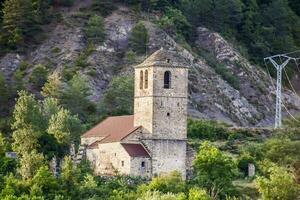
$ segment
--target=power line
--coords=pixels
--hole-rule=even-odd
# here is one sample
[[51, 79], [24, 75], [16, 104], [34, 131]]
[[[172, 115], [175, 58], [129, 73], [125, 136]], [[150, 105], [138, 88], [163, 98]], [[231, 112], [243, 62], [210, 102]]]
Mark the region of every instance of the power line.
[[[269, 69], [265, 61], [264, 64], [265, 62], [265, 66], [267, 70], [268, 76], [270, 80], [271, 84], [275, 91], [275, 87], [276, 89], [274, 82], [273, 84], [273, 79], [269, 70]], [[283, 102], [282, 103], [283, 108], [284, 107], [286, 111], [291, 117], [293, 119], [298, 122], [300, 122], [300, 121], [295, 118], [289, 111]]]
[[[280, 128], [282, 124], [282, 119], [281, 108], [283, 104], [282, 101], [282, 70], [284, 70], [285, 66], [292, 60], [294, 60], [297, 66], [297, 60], [300, 58], [298, 58], [287, 56], [288, 55], [298, 52], [300, 52], [300, 50], [299, 50], [297, 51], [296, 51], [284, 54], [280, 54], [264, 58], [265, 65], [267, 66], [266, 61], [267, 61], [271, 62], [276, 69], [277, 73], [276, 82], [276, 103], [275, 122], [275, 128]], [[279, 57], [280, 63], [275, 60], [276, 59], [278, 59]], [[294, 118], [289, 112], [287, 109], [286, 109], [289, 114]], [[282, 58], [285, 58], [285, 61], [282, 61]], [[292, 87], [294, 89], [291, 83], [290, 84]], [[287, 75], [288, 81], [289, 79]], [[296, 94], [298, 96], [296, 92], [294, 91]], [[268, 68], [267, 69], [269, 72]]]

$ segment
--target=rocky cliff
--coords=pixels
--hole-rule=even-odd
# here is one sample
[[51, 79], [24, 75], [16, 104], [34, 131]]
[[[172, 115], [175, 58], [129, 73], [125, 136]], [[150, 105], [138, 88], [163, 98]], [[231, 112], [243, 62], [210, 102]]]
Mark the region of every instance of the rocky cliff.
[[[221, 120], [236, 126], [265, 126], [272, 125], [274, 119], [275, 101], [274, 88], [267, 73], [257, 66], [253, 65], [245, 58], [228, 42], [217, 33], [214, 33], [203, 27], [197, 28], [197, 38], [192, 50], [183, 48], [171, 37], [153, 23], [147, 17], [143, 17], [145, 26], [148, 30], [149, 36], [148, 55], [160, 48], [174, 49], [190, 61], [191, 68], [189, 76], [189, 92], [190, 96], [189, 113], [191, 117]], [[22, 61], [26, 61], [32, 66], [36, 64], [44, 64], [49, 67], [51, 72], [58, 71], [71, 67], [80, 54], [88, 48], [83, 33], [83, 27], [87, 20], [84, 14], [80, 12], [78, 6], [63, 13], [60, 23], [53, 25], [46, 35], [46, 39], [36, 48], [23, 55], [12, 53], [8, 54], [0, 59], [0, 69], [10, 83], [12, 75]], [[106, 38], [103, 44], [94, 46], [87, 58], [88, 67], [80, 69], [80, 73], [88, 78], [92, 93], [90, 97], [95, 102], [99, 101], [113, 76], [133, 73], [132, 66], [124, 63], [124, 54], [128, 46], [128, 39], [131, 29], [141, 16], [137, 17], [134, 12], [124, 7], [120, 8], [105, 18]], [[207, 57], [198, 52], [198, 50], [204, 51], [213, 57], [215, 61], [225, 67], [225, 70], [237, 79], [237, 85], [233, 86], [208, 62]], [[300, 99], [289, 90], [284, 89], [284, 102], [290, 112], [297, 112], [300, 108]], [[137, 57], [137, 63], [142, 61], [146, 57]], [[32, 68], [28, 68], [27, 75], [31, 72]], [[87, 3], [80, 6], [89, 6]]]

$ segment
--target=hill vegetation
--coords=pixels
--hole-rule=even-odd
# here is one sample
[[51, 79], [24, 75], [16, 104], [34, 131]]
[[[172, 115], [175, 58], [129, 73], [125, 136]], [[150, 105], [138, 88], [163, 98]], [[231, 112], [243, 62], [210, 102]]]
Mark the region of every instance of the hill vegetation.
[[[91, 126], [110, 115], [133, 114], [133, 76], [120, 73], [112, 78], [99, 101], [90, 100], [91, 89], [87, 77], [82, 75], [82, 70], [91, 77], [98, 75], [97, 69], [89, 68], [91, 60], [87, 58], [94, 53], [96, 44], [102, 44], [108, 36], [105, 27], [105, 18], [120, 6], [127, 6], [140, 17], [130, 32], [127, 52], [117, 52], [119, 57], [124, 57], [122, 65], [129, 66], [137, 62], [146, 55], [149, 48], [149, 33], [143, 20], [146, 18], [156, 24], [187, 49], [198, 53], [199, 49], [195, 48], [197, 27], [206, 27], [221, 34], [236, 45], [239, 50], [253, 62], [259, 64], [263, 56], [299, 49], [300, 40], [300, 3], [296, 0], [150, 0], [146, 1], [132, 0], [113, 1], [103, 0], [92, 0], [90, 7], [80, 10], [72, 15], [84, 20], [83, 36], [86, 45], [70, 66], [63, 65], [60, 72], [52, 71], [50, 57], [47, 64], [33, 64], [22, 61], [10, 79], [0, 72], [0, 199], [12, 200], [19, 199], [53, 199], [57, 200], [66, 199], [174, 199], [179, 200], [240, 199], [253, 198], [293, 200], [299, 196], [300, 172], [300, 127], [299, 123], [291, 120], [285, 121], [285, 129], [268, 133], [262, 133], [256, 130], [236, 129], [224, 123], [207, 120], [190, 119], [188, 123], [188, 133], [189, 143], [197, 153], [194, 163], [194, 175], [191, 180], [185, 182], [177, 172], [147, 181], [134, 177], [125, 177], [118, 174], [113, 178], [93, 176], [89, 163], [83, 162], [76, 166], [71, 160], [69, 150], [73, 144], [78, 147], [81, 134]], [[1, 5], [0, 42], [0, 56], [15, 52], [27, 55], [45, 39], [47, 31], [55, 24], [59, 24], [64, 17], [63, 13], [77, 5], [80, 1], [68, 0], [0, 0]], [[223, 79], [238, 90], [241, 83], [225, 66], [213, 59], [209, 59], [210, 55], [207, 51], [199, 52]], [[62, 163], [60, 175], [56, 176], [48, 165], [55, 158]], [[256, 177], [247, 177], [249, 162], [256, 166]], [[13, 151], [17, 153], [18, 160], [5, 157], [5, 152]], [[50, 52], [58, 56], [63, 49], [54, 46]], [[121, 71], [118, 67], [111, 71]]]

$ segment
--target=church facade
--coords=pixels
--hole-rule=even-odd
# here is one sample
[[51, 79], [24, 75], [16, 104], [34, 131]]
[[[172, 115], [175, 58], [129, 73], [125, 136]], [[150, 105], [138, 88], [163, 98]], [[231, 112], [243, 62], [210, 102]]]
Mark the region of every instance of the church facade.
[[145, 177], [149, 177], [174, 171], [180, 172], [184, 178], [186, 178], [187, 160], [186, 156], [187, 148], [187, 114], [188, 92], [188, 62], [182, 57], [175, 52], [161, 49], [157, 51], [139, 65], [135, 66], [134, 115], [125, 116], [109, 117], [105, 120], [81, 136], [81, 144], [86, 146], [86, 156], [94, 168], [95, 174], [100, 175], [112, 175], [117, 173]]

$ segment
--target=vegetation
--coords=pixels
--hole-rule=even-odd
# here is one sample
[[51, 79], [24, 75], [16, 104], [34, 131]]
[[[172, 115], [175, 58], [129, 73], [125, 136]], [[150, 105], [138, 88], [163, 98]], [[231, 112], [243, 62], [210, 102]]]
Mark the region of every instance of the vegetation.
[[[192, 49], [206, 60], [224, 80], [236, 89], [239, 89], [239, 80], [227, 70], [226, 65], [215, 60], [214, 56], [194, 46], [196, 27], [203, 26], [218, 32], [246, 50], [246, 54], [253, 62], [260, 63], [261, 57], [276, 53], [298, 49], [300, 42], [300, 6], [298, 0], [151, 0], [147, 1], [135, 0], [110, 1], [106, 0], [93, 0], [92, 9], [81, 22], [85, 24], [84, 31], [88, 47], [80, 53], [73, 63], [62, 67], [62, 71], [53, 72], [48, 66], [36, 63], [21, 62], [8, 83], [5, 73], [0, 74], [0, 199], [8, 200], [23, 199], [48, 200], [73, 199], [135, 199], [146, 200], [153, 199], [200, 200], [223, 199], [281, 199], [285, 200], [296, 199], [299, 195], [300, 173], [300, 143], [299, 139], [300, 127], [298, 122], [286, 120], [284, 130], [274, 131], [273, 135], [260, 135], [255, 131], [246, 129], [235, 130], [225, 124], [215, 121], [188, 119], [188, 141], [197, 151], [196, 157], [193, 163], [194, 175], [190, 180], [184, 181], [178, 172], [155, 177], [151, 180], [143, 180], [137, 177], [118, 176], [109, 178], [95, 177], [88, 163], [84, 161], [76, 166], [68, 155], [71, 144], [78, 146], [81, 134], [89, 127], [109, 115], [133, 114], [133, 78], [129, 76], [113, 77], [99, 103], [94, 103], [89, 99], [90, 91], [89, 80], [81, 72], [86, 69], [92, 77], [97, 73], [89, 68], [88, 57], [95, 49], [93, 44], [101, 44], [105, 39], [104, 17], [108, 16], [116, 9], [118, 4], [124, 4], [141, 13], [142, 19], [153, 19], [152, 15], [159, 16], [154, 21], [179, 43]], [[45, 25], [59, 17], [56, 12], [60, 6], [73, 6], [74, 0], [0, 0], [0, 57], [8, 52], [25, 52], [39, 42]], [[130, 33], [128, 48], [119, 56], [123, 57], [126, 65], [133, 65], [139, 57], [147, 54], [149, 39], [148, 31], [144, 23], [140, 21], [134, 25]], [[54, 174], [49, 162], [55, 158], [62, 163], [58, 177]], [[255, 165], [257, 174], [253, 177], [248, 177], [248, 166], [251, 162]], [[5, 152], [16, 151], [18, 159], [7, 158]], [[54, 46], [51, 53], [58, 54], [63, 51]], [[245, 184], [250, 184], [254, 193], [250, 193]]]
[[104, 26], [103, 19], [102, 17], [97, 15], [92, 15], [94, 16], [91, 16], [87, 23], [86, 27], [85, 28], [85, 33], [89, 42], [103, 42], [105, 38]]
[[131, 50], [138, 54], [145, 54], [147, 50], [147, 46], [149, 38], [148, 33], [146, 28], [142, 22], [138, 22], [133, 28], [130, 35], [129, 40], [129, 46]]
[[133, 80], [134, 82], [133, 77], [129, 76], [123, 76], [119, 77], [115, 77], [111, 82], [108, 88], [104, 94], [102, 101], [100, 103], [100, 110], [101, 112], [106, 114], [107, 115], [121, 115], [132, 114], [133, 112], [134, 87], [132, 86], [134, 85]]

